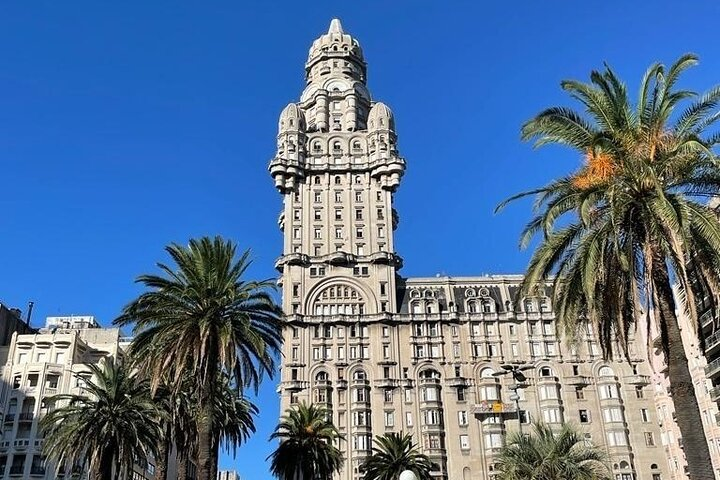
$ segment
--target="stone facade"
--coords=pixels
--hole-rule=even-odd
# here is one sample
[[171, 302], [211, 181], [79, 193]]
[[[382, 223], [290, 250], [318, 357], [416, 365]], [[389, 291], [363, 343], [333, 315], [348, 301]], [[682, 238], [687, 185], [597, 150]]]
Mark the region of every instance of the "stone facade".
[[[0, 440], [0, 479], [52, 479], [71, 478], [70, 474], [55, 475], [55, 466], [46, 462], [42, 455], [43, 437], [37, 426], [41, 417], [56, 407], [49, 398], [58, 394], [82, 394], [84, 378], [89, 378], [88, 364], [96, 364], [108, 356], [116, 357], [124, 355], [124, 349], [129, 345], [129, 339], [122, 337], [119, 328], [102, 329], [92, 316], [76, 316], [72, 317], [48, 317], [45, 328], [34, 334], [14, 334], [9, 346], [0, 348], [0, 361], [3, 365], [0, 386], [0, 417], [2, 421], [2, 436]], [[131, 480], [154, 479], [154, 461], [138, 461], [130, 475]]]
[[[298, 103], [289, 104], [281, 113], [276, 153], [269, 170], [284, 201], [278, 224], [284, 233], [284, 252], [275, 265], [282, 276], [283, 306], [287, 319], [280, 386], [282, 411], [299, 402], [326, 404], [344, 437], [338, 444], [348, 460], [338, 479], [360, 479], [359, 465], [370, 452], [373, 437], [388, 432], [408, 431], [434, 462], [436, 478], [456, 480], [492, 479], [495, 457], [507, 434], [518, 430], [518, 417], [525, 423], [536, 418], [558, 426], [563, 420], [580, 425], [589, 439], [606, 449], [617, 480], [657, 480], [667, 477], [667, 464], [660, 440], [647, 358], [632, 345], [630, 362], [604, 362], [592, 333], [588, 332], [575, 347], [566, 346], [557, 331], [549, 298], [515, 298], [521, 276], [402, 278], [398, 273], [403, 261], [396, 253], [392, 235], [399, 222], [392, 201], [405, 169], [405, 160], [399, 155], [393, 114], [386, 105], [372, 100], [366, 86], [366, 64], [358, 42], [344, 31], [339, 21], [333, 19], [329, 31], [312, 44], [306, 66], [307, 85]], [[519, 387], [519, 413], [510, 398], [513, 381], [502, 366], [519, 366], [527, 378]]]

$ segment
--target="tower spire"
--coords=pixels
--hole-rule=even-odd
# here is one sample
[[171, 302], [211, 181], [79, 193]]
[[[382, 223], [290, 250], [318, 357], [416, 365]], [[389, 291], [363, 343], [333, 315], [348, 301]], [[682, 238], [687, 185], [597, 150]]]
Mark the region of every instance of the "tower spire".
[[328, 32], [328, 34], [343, 34], [344, 32], [342, 25], [339, 19], [334, 17], [331, 21]]

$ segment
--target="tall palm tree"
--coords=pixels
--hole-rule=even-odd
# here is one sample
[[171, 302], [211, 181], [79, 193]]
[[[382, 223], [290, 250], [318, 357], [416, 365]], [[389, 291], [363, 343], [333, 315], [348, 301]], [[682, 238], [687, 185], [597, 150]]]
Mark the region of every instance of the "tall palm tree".
[[47, 414], [40, 422], [40, 427], [45, 434], [44, 454], [60, 466], [71, 467], [77, 464], [89, 465], [91, 480], [110, 480], [114, 469], [116, 477], [131, 468], [135, 458], [146, 458], [150, 454], [157, 454], [155, 447], [157, 439], [161, 436], [159, 421], [160, 414], [151, 398], [149, 384], [129, 369], [124, 363], [114, 361], [112, 357], [107, 357], [101, 365], [88, 365], [92, 378], [85, 380], [82, 394], [62, 394], [51, 397], [49, 401], [63, 405]]
[[328, 411], [324, 408], [303, 403], [286, 411], [270, 438], [281, 440], [277, 448], [268, 458], [271, 460], [271, 473], [280, 480], [330, 480], [333, 474], [341, 469], [344, 461], [341, 451], [333, 443], [341, 437], [329, 416]]
[[366, 459], [362, 466], [364, 473], [364, 480], [397, 480], [402, 472], [406, 470], [412, 471], [418, 480], [431, 480], [432, 464], [427, 456], [421, 453], [417, 447], [412, 441], [412, 436], [408, 434], [391, 432], [375, 438], [372, 454]]
[[497, 459], [498, 471], [498, 480], [609, 480], [613, 477], [605, 462], [606, 458], [602, 450], [586, 441], [580, 433], [571, 426], [566, 424], [556, 433], [549, 426], [541, 423], [534, 423], [532, 434], [526, 435], [516, 432], [501, 450]]
[[219, 237], [211, 238], [191, 239], [187, 247], [172, 243], [166, 250], [176, 265], [158, 264], [162, 275], [142, 275], [136, 280], [149, 289], [125, 307], [121, 315], [115, 322], [120, 325], [134, 324], [135, 338], [129, 353], [147, 365], [155, 387], [171, 370], [175, 390], [180, 390], [185, 373], [192, 376], [196, 390], [198, 406], [197, 417], [198, 480], [211, 480], [213, 469], [213, 445], [217, 440], [217, 433], [213, 433], [214, 402], [219, 374], [224, 372], [238, 385], [258, 387], [264, 373], [272, 374], [281, 343], [281, 310], [268, 293], [273, 284], [269, 281], [243, 281], [243, 276], [249, 265], [249, 250], [236, 259], [236, 245]]
[[[570, 147], [585, 157], [586, 163], [577, 171], [536, 190], [517, 195], [509, 200], [536, 194], [536, 213], [521, 235], [521, 245], [525, 247], [534, 236], [541, 234], [543, 239], [532, 256], [520, 295], [535, 295], [537, 287], [552, 278], [552, 294], [557, 317], [571, 341], [588, 320], [599, 334], [605, 357], [613, 356], [612, 344], [617, 341], [626, 357], [634, 321], [648, 327], [655, 322], [669, 369], [670, 391], [677, 406], [677, 422], [681, 430], [691, 479], [714, 479], [701, 420], [676, 315], [676, 307], [686, 310], [692, 326], [701, 336], [695, 300], [699, 293], [710, 296], [710, 308], [716, 316], [720, 286], [720, 224], [716, 213], [704, 201], [720, 193], [720, 160], [713, 150], [720, 142], [720, 134], [707, 132], [719, 119], [720, 86], [702, 95], [674, 88], [682, 72], [698, 62], [694, 55], [684, 55], [669, 68], [657, 63], [649, 67], [642, 81], [638, 101], [633, 105], [622, 82], [607, 65], [603, 72], [592, 71], [589, 83], [565, 80], [561, 86], [584, 107], [582, 113], [563, 107], [553, 107], [542, 112], [522, 126], [522, 139], [536, 141], [536, 145], [556, 144]], [[673, 296], [673, 285], [680, 294]]]

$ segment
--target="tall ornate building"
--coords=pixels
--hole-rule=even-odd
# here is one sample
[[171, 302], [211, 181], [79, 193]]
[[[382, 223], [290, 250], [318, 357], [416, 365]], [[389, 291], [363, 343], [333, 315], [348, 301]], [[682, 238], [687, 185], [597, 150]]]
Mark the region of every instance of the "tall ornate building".
[[[408, 431], [434, 463], [436, 478], [453, 480], [492, 479], [495, 457], [507, 434], [536, 418], [557, 425], [566, 420], [580, 425], [589, 439], [606, 449], [617, 480], [658, 480], [666, 478], [667, 466], [659, 435], [648, 362], [632, 345], [632, 363], [604, 362], [592, 331], [578, 344], [569, 348], [558, 335], [549, 298], [515, 298], [520, 276], [402, 278], [398, 273], [403, 261], [395, 252], [393, 233], [399, 222], [392, 201], [405, 169], [405, 160], [399, 155], [394, 117], [387, 105], [372, 100], [366, 84], [366, 64], [358, 41], [343, 31], [339, 20], [332, 20], [329, 31], [313, 42], [306, 65], [307, 84], [299, 102], [288, 105], [280, 115], [277, 151], [269, 170], [284, 201], [278, 224], [284, 233], [284, 251], [276, 265], [281, 277], [287, 323], [280, 390], [282, 411], [301, 401], [325, 404], [344, 437], [339, 445], [348, 460], [338, 479], [361, 479], [360, 464], [370, 452], [373, 437], [386, 432]], [[503, 374], [515, 365], [526, 378], [515, 391], [512, 376]]]

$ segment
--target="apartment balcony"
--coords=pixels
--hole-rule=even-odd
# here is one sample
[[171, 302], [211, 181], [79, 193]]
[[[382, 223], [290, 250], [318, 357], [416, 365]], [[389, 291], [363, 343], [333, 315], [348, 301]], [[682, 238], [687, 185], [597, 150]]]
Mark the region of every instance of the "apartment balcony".
[[492, 414], [513, 413], [517, 412], [516, 404], [512, 403], [504, 403], [497, 401], [485, 401], [474, 405], [472, 409], [472, 414]]
[[379, 379], [374, 381], [374, 386], [378, 388], [396, 388], [398, 385], [398, 381], [394, 379]]
[[720, 374], [720, 358], [717, 358], [708, 364], [705, 368], [705, 373], [706, 377], [711, 378], [715, 377], [719, 372]]
[[720, 399], [720, 386], [716, 386], [718, 387], [715, 387], [709, 391], [709, 394], [711, 401], [716, 402]]
[[640, 385], [645, 386], [650, 384], [650, 376], [646, 375], [641, 375], [635, 374], [633, 375], [625, 376], [624, 379], [625, 383], [633, 385]]
[[305, 388], [305, 382], [297, 380], [289, 380], [291, 381], [286, 381], [281, 383], [283, 389], [288, 390], [301, 390]]
[[22, 422], [32, 422], [34, 418], [34, 414], [31, 412], [24, 412], [19, 414], [19, 421]]
[[11, 413], [5, 415], [4, 420], [5, 423], [10, 423], [14, 421], [16, 416], [15, 414]]
[[469, 379], [462, 377], [449, 377], [451, 378], [446, 378], [445, 383], [447, 386], [455, 388], [460, 387], [464, 387], [462, 388], [469, 386]]
[[708, 354], [717, 349], [720, 345], [720, 330], [715, 332], [709, 336], [705, 338], [705, 354]]
[[571, 385], [589, 385], [591, 382], [591, 378], [587, 376], [577, 375], [570, 376], [566, 376], [564, 380], [566, 384]]
[[23, 474], [24, 470], [24, 466], [22, 465], [15, 465], [11, 466], [9, 472], [11, 477], [12, 476], [19, 476]]

